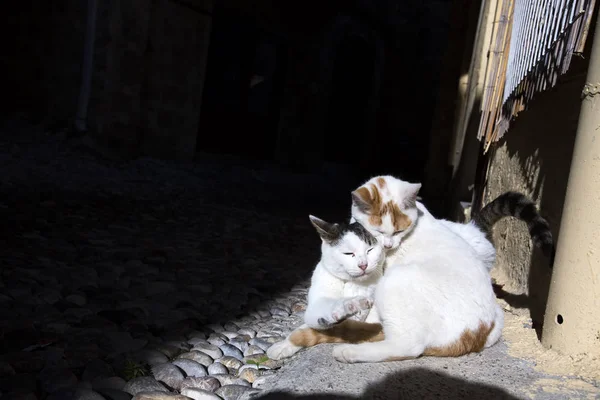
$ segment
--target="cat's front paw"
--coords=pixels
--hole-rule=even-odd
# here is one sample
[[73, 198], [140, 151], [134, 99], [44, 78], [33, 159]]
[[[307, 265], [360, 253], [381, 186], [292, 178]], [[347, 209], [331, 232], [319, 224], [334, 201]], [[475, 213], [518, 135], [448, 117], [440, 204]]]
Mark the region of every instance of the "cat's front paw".
[[343, 299], [342, 305], [343, 309], [342, 314], [344, 319], [348, 318], [363, 311], [369, 310], [373, 305], [373, 301], [371, 298], [363, 296], [356, 296], [349, 298]]
[[334, 324], [341, 322], [363, 311], [368, 310], [373, 306], [373, 300], [367, 297], [363, 296], [354, 296], [356, 297], [346, 298], [339, 300], [335, 306], [332, 311], [330, 320]]

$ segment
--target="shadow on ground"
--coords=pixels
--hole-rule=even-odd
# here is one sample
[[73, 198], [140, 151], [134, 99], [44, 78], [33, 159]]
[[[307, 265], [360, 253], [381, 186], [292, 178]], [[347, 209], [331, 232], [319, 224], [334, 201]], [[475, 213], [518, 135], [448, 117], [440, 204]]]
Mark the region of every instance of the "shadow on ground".
[[114, 375], [132, 353], [152, 348], [151, 361], [146, 351], [143, 362], [167, 360], [154, 349], [169, 344], [178, 348], [173, 354], [189, 350], [189, 337], [214, 332], [210, 325], [237, 321], [237, 327], [249, 327], [261, 336], [286, 334], [286, 327], [280, 322], [302, 311], [306, 292], [289, 290], [304, 287], [320, 254], [320, 241], [308, 218], [309, 213], [325, 218], [349, 218], [350, 184], [332, 173], [303, 174], [287, 172], [265, 163], [224, 160], [206, 155], [189, 164], [147, 159], [113, 162], [86, 151], [76, 142], [61, 140], [25, 123], [9, 123], [0, 128], [0, 222], [0, 376], [0, 392], [6, 394], [31, 390], [41, 396], [91, 378], [90, 365], [97, 365], [97, 360], [108, 363], [105, 369]]
[[262, 396], [255, 396], [255, 400], [342, 400], [369, 399], [375, 400], [400, 399], [433, 399], [437, 398], [448, 400], [483, 399], [519, 399], [502, 389], [492, 386], [479, 383], [468, 382], [442, 373], [421, 368], [415, 368], [391, 374], [380, 381], [371, 383], [364, 392], [355, 396], [338, 395], [323, 393], [303, 395], [296, 395], [281, 391], [274, 391]]

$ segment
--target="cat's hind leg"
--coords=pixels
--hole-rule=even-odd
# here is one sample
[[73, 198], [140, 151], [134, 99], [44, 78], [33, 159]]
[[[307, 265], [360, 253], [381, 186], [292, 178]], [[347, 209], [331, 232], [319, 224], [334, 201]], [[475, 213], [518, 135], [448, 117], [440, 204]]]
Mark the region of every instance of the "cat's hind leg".
[[357, 344], [345, 344], [336, 346], [333, 350], [333, 355], [336, 360], [346, 363], [361, 363], [372, 362], [370, 363], [389, 361], [397, 361], [411, 359], [419, 357], [424, 352], [424, 346], [415, 343], [415, 344], [408, 346], [392, 340], [386, 340], [378, 342], [372, 342]]
[[486, 348], [491, 346], [498, 342], [502, 334], [502, 330], [504, 325], [504, 312], [502, 308], [498, 305], [496, 305], [496, 314], [493, 322], [494, 324], [486, 340], [485, 346]]
[[405, 321], [400, 325], [403, 329], [399, 329], [397, 324], [383, 323], [383, 341], [373, 341], [357, 344], [345, 344], [337, 346], [333, 349], [333, 355], [336, 360], [347, 363], [372, 362], [397, 361], [415, 358], [421, 356], [425, 350], [425, 342], [423, 339], [426, 335], [421, 324]]

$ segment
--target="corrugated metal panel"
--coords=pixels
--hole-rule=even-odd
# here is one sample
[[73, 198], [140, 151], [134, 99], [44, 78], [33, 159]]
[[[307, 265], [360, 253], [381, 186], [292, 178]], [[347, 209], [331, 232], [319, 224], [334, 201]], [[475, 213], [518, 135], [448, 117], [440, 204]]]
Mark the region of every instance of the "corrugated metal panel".
[[497, 26], [490, 54], [490, 67], [485, 86], [482, 115], [478, 135], [478, 139], [486, 138], [485, 152], [491, 143], [500, 139], [509, 128], [511, 120], [524, 109], [535, 93], [551, 88], [556, 84], [558, 77], [567, 71], [573, 54], [582, 51], [586, 39], [590, 21], [596, 0], [500, 0], [497, 9]]

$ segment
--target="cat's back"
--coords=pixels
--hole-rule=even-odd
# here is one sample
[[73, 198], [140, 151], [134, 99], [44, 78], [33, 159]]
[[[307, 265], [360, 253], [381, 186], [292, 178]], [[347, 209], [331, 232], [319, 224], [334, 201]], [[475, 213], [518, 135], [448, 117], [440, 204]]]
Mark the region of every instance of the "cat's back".
[[480, 256], [470, 244], [447, 225], [447, 221], [437, 219], [427, 212], [423, 212], [410, 240], [400, 246], [405, 246], [402, 256], [392, 260], [387, 264], [387, 268], [391, 268], [395, 264], [416, 264], [421, 272], [425, 272], [433, 277], [438, 276], [442, 279], [447, 279], [451, 277], [466, 275], [479, 275], [478, 278], [486, 278], [480, 273], [487, 272], [486, 266]]

